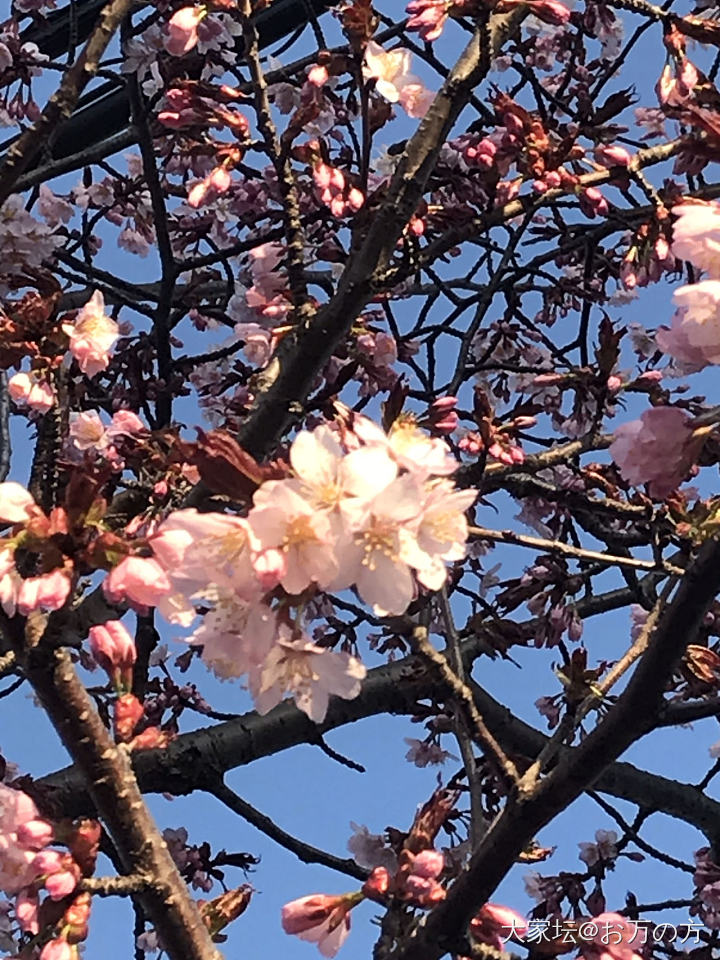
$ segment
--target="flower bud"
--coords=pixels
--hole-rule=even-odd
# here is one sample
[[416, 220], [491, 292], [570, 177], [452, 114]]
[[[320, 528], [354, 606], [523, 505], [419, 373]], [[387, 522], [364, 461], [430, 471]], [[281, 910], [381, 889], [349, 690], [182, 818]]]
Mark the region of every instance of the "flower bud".
[[136, 659], [136, 651], [135, 642], [122, 622], [114, 620], [91, 628], [89, 632], [89, 643], [92, 654], [100, 667], [106, 671], [110, 679], [120, 692], [129, 690], [132, 685], [132, 669]]

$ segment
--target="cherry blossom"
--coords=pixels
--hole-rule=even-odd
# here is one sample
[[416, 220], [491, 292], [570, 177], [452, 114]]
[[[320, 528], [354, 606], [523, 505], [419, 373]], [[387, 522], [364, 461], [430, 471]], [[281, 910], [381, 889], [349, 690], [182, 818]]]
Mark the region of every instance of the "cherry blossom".
[[423, 506], [422, 516], [416, 534], [417, 546], [427, 559], [417, 570], [418, 581], [430, 589], [440, 589], [445, 581], [447, 574], [445, 563], [463, 559], [465, 555], [465, 545], [468, 534], [468, 526], [465, 511], [471, 507], [477, 496], [474, 490], [457, 491], [448, 481], [438, 481], [430, 490]]
[[0, 520], [11, 523], [23, 523], [32, 518], [39, 510], [32, 495], [19, 483], [12, 481], [0, 482]]
[[513, 934], [522, 938], [528, 930], [528, 923], [523, 917], [510, 908], [498, 904], [486, 903], [475, 917], [470, 921], [470, 931], [473, 938], [502, 952], [506, 943]]
[[673, 207], [672, 213], [676, 218], [673, 228], [672, 252], [676, 257], [690, 262], [699, 269], [706, 271], [713, 277], [720, 277], [720, 203], [692, 201]]
[[339, 574], [339, 563], [333, 551], [333, 541], [331, 525], [327, 517], [316, 511], [286, 481], [269, 481], [262, 485], [254, 497], [254, 507], [249, 516], [250, 527], [261, 549], [278, 549], [284, 553], [286, 568], [280, 580], [283, 587], [291, 594], [299, 594], [314, 581], [322, 588], [328, 587]]
[[358, 894], [333, 896], [322, 893], [303, 897], [286, 904], [282, 909], [282, 926], [285, 933], [294, 935], [306, 941], [316, 944], [321, 954], [326, 957], [334, 957], [349, 934], [351, 921], [349, 912], [358, 900]]
[[83, 373], [91, 377], [106, 369], [110, 361], [110, 351], [118, 338], [119, 334], [118, 324], [105, 314], [104, 294], [96, 290], [89, 301], [79, 312], [74, 323], [63, 323], [63, 330], [70, 338], [70, 352], [77, 361]]
[[[411, 52], [401, 47], [386, 52], [383, 47], [374, 41], [370, 41], [366, 48], [363, 64], [363, 74], [366, 79], [374, 79], [377, 92], [391, 103], [400, 102], [411, 116], [422, 116], [426, 110], [432, 97], [424, 88], [420, 80], [410, 72]], [[407, 86], [412, 88], [405, 93]]]
[[119, 686], [129, 690], [132, 685], [132, 668], [136, 659], [136, 651], [135, 642], [122, 622], [115, 620], [92, 626], [89, 632], [89, 646], [94, 658], [101, 667], [107, 672], [109, 677]]
[[8, 381], [8, 391], [14, 402], [20, 406], [26, 405], [36, 412], [44, 414], [55, 405], [55, 393], [50, 382], [38, 372], [33, 370], [14, 374]]
[[616, 430], [610, 452], [625, 480], [635, 485], [647, 484], [651, 495], [658, 499], [663, 499], [677, 487], [689, 474], [699, 445], [693, 442], [693, 434], [689, 416], [676, 407], [654, 407], [645, 411], [640, 419], [624, 424]]
[[678, 288], [674, 291], [673, 300], [681, 308], [670, 334], [659, 333], [658, 342], [661, 348], [682, 360], [692, 361], [700, 356], [705, 363], [720, 363], [720, 280], [706, 280], [698, 283], [686, 285]]
[[429, 43], [434, 41], [440, 37], [447, 18], [451, 0], [410, 0], [405, 9], [410, 16], [407, 25], [408, 29], [419, 32], [420, 36], [424, 41]]
[[69, 576], [59, 568], [47, 574], [26, 578], [20, 582], [16, 600], [18, 612], [24, 616], [35, 610], [55, 611], [63, 607], [71, 591], [71, 581]]
[[618, 855], [617, 845], [618, 837], [616, 832], [611, 830], [597, 830], [595, 836], [595, 843], [579, 842], [580, 852], [579, 856], [582, 861], [591, 867], [600, 861], [613, 861]]
[[168, 32], [163, 43], [167, 52], [174, 56], [182, 56], [194, 48], [198, 42], [198, 26], [206, 13], [206, 9], [202, 6], [187, 6], [176, 11], [168, 22]]
[[213, 608], [203, 619], [201, 624], [187, 640], [191, 643], [203, 646], [202, 659], [220, 679], [236, 678], [261, 667], [272, 650], [278, 631], [275, 613], [265, 603], [248, 603], [234, 593], [220, 593], [216, 598]]
[[128, 556], [113, 568], [103, 583], [105, 594], [111, 602], [129, 601], [142, 607], [155, 606], [171, 591], [171, 583], [163, 567], [152, 557]]
[[35, 875], [34, 864], [39, 850], [52, 839], [52, 831], [49, 825], [40, 819], [35, 804], [29, 796], [21, 791], [12, 789], [0, 783], [0, 890], [10, 895], [14, 895], [31, 882]]
[[281, 624], [275, 643], [262, 664], [250, 670], [249, 685], [257, 710], [262, 716], [278, 704], [286, 693], [291, 693], [297, 706], [315, 722], [320, 723], [326, 717], [330, 694], [345, 699], [353, 699], [359, 694], [366, 670], [359, 660], [345, 652], [336, 653], [314, 645], [306, 634], [297, 635], [291, 628]]
[[581, 954], [588, 960], [640, 960], [641, 954], [633, 949], [633, 944], [639, 942], [637, 926], [620, 914], [607, 912], [595, 917], [583, 925], [584, 936], [581, 941]]
[[233, 590], [246, 599], [252, 599], [259, 594], [259, 587], [252, 566], [254, 556], [262, 550], [262, 544], [256, 539], [249, 521], [239, 517], [211, 512], [201, 513], [194, 509], [173, 511], [160, 525], [150, 541], [154, 554], [174, 588], [189, 596], [202, 591], [205, 585], [210, 583]]
[[389, 871], [395, 872], [397, 868], [397, 857], [393, 850], [387, 845], [383, 836], [378, 834], [371, 834], [367, 826], [351, 822], [350, 826], [354, 831], [347, 844], [347, 848], [358, 864], [371, 870], [379, 866], [385, 867]]
[[69, 436], [75, 446], [82, 451], [92, 449], [101, 450], [109, 443], [105, 426], [102, 422], [99, 415], [96, 411], [85, 411], [78, 413], [70, 413]]

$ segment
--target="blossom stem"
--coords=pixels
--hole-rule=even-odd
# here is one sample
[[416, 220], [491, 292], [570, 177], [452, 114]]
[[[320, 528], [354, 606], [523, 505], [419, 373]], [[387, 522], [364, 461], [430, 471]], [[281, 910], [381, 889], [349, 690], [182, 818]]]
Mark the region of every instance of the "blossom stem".
[[453, 670], [444, 654], [435, 649], [429, 640], [427, 628], [416, 627], [409, 638], [414, 651], [430, 662], [462, 711], [473, 738], [483, 750], [489, 762], [493, 764], [500, 779], [509, 790], [518, 783], [518, 772], [513, 762], [507, 757], [502, 748], [487, 726], [475, 703], [472, 692]]

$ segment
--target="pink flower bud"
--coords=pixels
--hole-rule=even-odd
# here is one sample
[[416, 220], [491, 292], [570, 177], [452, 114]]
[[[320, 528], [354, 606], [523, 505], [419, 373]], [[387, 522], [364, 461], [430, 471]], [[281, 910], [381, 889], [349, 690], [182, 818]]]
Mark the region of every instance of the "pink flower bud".
[[287, 572], [286, 554], [280, 550], [272, 548], [263, 551], [254, 558], [253, 565], [254, 571], [263, 590], [271, 590], [280, 582]]
[[597, 161], [607, 167], [616, 166], [628, 167], [632, 161], [632, 155], [625, 149], [616, 145], [606, 145], [602, 144], [595, 148], [594, 154]]
[[186, 7], [176, 11], [168, 23], [168, 34], [163, 42], [167, 52], [174, 56], [181, 56], [188, 52], [196, 46], [198, 41], [198, 35], [197, 28], [204, 15], [204, 8], [198, 6]]
[[622, 387], [622, 380], [618, 377], [613, 375], [608, 378], [607, 383], [607, 389], [611, 392], [615, 392]]
[[43, 948], [40, 954], [39, 960], [73, 960], [76, 956], [76, 952], [65, 939], [56, 939], [48, 942]]
[[137, 725], [144, 714], [143, 704], [133, 695], [128, 693], [119, 697], [115, 704], [114, 713], [114, 727], [116, 739], [120, 742], [126, 742], [130, 740]]
[[38, 910], [39, 904], [37, 894], [31, 892], [31, 888], [25, 888], [17, 897], [15, 904], [15, 915], [22, 931], [35, 936], [39, 933]]
[[122, 622], [115, 620], [91, 627], [89, 634], [89, 643], [92, 654], [97, 662], [107, 673], [110, 678], [117, 686], [130, 687], [132, 683], [132, 668], [136, 659], [136, 651], [135, 642]]
[[369, 899], [377, 900], [382, 903], [390, 887], [390, 876], [388, 870], [384, 867], [376, 867], [372, 872], [362, 888], [363, 894]]
[[544, 178], [548, 188], [554, 189], [560, 187], [562, 183], [562, 175], [556, 170], [545, 171]]
[[307, 82], [320, 89], [329, 79], [329, 74], [327, 69], [325, 66], [315, 65], [309, 71], [307, 75]]
[[442, 871], [444, 867], [444, 855], [439, 851], [432, 849], [423, 851], [415, 856], [412, 865], [412, 874], [427, 879], [436, 879]]
[[20, 844], [26, 848], [39, 851], [53, 841], [54, 834], [52, 826], [44, 820], [37, 819], [33, 819], [19, 826], [17, 830], [17, 837]]
[[528, 5], [535, 16], [542, 21], [551, 25], [564, 25], [569, 21], [571, 13], [569, 9], [562, 3], [557, 0], [532, 0]]
[[458, 405], [458, 398], [453, 396], [445, 396], [436, 399], [432, 404], [432, 409], [441, 412], [451, 411]]

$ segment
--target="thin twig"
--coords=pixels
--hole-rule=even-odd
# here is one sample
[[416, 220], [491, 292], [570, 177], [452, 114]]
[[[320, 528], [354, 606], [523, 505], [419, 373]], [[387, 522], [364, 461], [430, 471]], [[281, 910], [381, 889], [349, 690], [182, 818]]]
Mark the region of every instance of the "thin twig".
[[369, 871], [361, 867], [353, 860], [340, 858], [300, 840], [276, 825], [272, 819], [261, 812], [239, 796], [221, 780], [208, 786], [208, 791], [229, 808], [278, 844], [297, 856], [303, 863], [317, 863], [363, 881], [368, 877]]
[[453, 699], [462, 711], [469, 730], [474, 739], [482, 749], [488, 760], [495, 768], [501, 780], [509, 790], [518, 783], [518, 773], [513, 763], [506, 755], [486, 724], [476, 707], [472, 692], [467, 685], [458, 677], [443, 654], [435, 649], [428, 639], [427, 629], [417, 626], [410, 635], [410, 641], [414, 651], [430, 662], [449, 691]]

